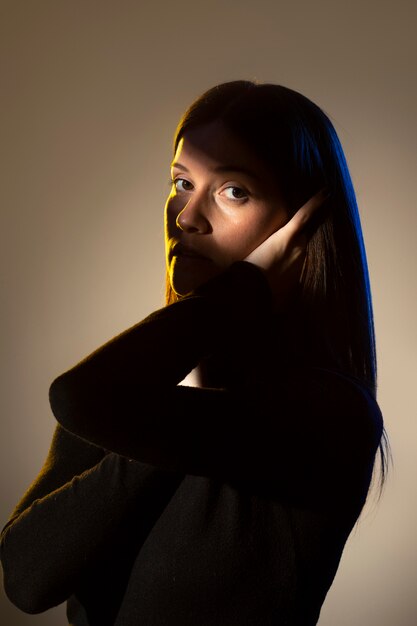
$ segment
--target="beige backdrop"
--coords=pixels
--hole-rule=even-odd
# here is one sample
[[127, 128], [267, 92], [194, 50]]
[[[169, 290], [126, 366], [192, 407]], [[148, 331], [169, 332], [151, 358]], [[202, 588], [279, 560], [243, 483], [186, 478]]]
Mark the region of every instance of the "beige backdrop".
[[[366, 511], [347, 544], [337, 577], [322, 611], [319, 626], [414, 626], [417, 613], [416, 481], [416, 338], [414, 312], [416, 297], [416, 216], [414, 195], [416, 130], [416, 11], [414, 1], [302, 0], [285, 3], [275, 0], [197, 1], [11, 0], [0, 4], [1, 88], [1, 277], [1, 525], [38, 472], [47, 452], [54, 423], [46, 394], [53, 378], [114, 335], [162, 305], [164, 271], [162, 210], [167, 192], [172, 136], [180, 115], [196, 96], [218, 82], [244, 78], [280, 83], [305, 93], [331, 116], [345, 148], [361, 210], [373, 289], [379, 361], [379, 399], [391, 440], [395, 463], [382, 501]], [[0, 622], [6, 625], [38, 624], [60, 626], [66, 623], [63, 606], [36, 617], [21, 613], [2, 595], [0, 602]]]

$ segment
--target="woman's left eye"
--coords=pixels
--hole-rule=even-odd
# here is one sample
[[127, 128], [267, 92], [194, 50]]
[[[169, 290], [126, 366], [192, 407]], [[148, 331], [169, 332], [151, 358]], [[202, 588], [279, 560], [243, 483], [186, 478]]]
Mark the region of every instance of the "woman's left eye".
[[[233, 190], [232, 197], [229, 197], [229, 199], [236, 200], [242, 200], [248, 197], [246, 193], [242, 188], [235, 186], [228, 186], [224, 191]], [[234, 191], [236, 191], [236, 189], [239, 195], [238, 196], [234, 195]]]

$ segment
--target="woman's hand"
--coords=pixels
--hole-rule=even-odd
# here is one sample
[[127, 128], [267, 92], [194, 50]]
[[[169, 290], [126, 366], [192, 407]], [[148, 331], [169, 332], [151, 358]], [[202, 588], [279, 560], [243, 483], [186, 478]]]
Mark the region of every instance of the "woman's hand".
[[322, 189], [305, 203], [286, 224], [271, 235], [243, 260], [254, 264], [264, 271], [274, 296], [276, 308], [283, 308], [299, 283], [304, 263], [307, 244], [310, 235], [307, 228], [312, 219], [329, 195], [326, 189]]

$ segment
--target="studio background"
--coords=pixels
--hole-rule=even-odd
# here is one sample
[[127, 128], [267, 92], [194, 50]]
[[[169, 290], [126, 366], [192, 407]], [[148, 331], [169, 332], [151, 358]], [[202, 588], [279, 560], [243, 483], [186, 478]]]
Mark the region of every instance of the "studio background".
[[[373, 497], [347, 543], [337, 576], [322, 610], [319, 626], [414, 626], [417, 613], [417, 521], [416, 322], [416, 214], [413, 182], [416, 177], [416, 6], [414, 2], [306, 0], [285, 3], [275, 0], [146, 2], [95, 0], [3, 0], [0, 4], [1, 117], [0, 136], [1, 428], [0, 438], [1, 526], [39, 471], [47, 453], [55, 423], [47, 400], [51, 380], [103, 343], [163, 305], [164, 284], [163, 208], [167, 194], [172, 138], [181, 114], [198, 95], [216, 83], [243, 78], [280, 83], [301, 92], [319, 105], [331, 117], [345, 149], [361, 213], [373, 291], [379, 366], [379, 399], [395, 460], [380, 504]], [[1, 589], [0, 622], [8, 626], [65, 626], [64, 605], [35, 617], [23, 614], [9, 602]]]

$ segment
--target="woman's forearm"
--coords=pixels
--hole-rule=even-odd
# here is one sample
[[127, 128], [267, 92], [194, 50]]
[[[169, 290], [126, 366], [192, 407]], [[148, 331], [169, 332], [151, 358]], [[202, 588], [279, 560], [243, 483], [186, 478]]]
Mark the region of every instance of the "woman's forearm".
[[129, 512], [137, 498], [143, 497], [143, 516], [150, 515], [149, 499], [155, 486], [162, 479], [157, 470], [115, 454], [108, 454], [96, 465], [52, 492], [36, 500], [22, 512], [10, 521], [3, 531], [1, 539], [1, 557], [4, 573], [4, 583], [6, 592], [11, 601], [22, 610], [29, 613], [41, 612], [64, 601], [72, 594], [81, 575], [105, 546], [109, 547], [118, 531], [118, 527]]

